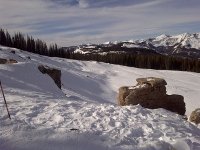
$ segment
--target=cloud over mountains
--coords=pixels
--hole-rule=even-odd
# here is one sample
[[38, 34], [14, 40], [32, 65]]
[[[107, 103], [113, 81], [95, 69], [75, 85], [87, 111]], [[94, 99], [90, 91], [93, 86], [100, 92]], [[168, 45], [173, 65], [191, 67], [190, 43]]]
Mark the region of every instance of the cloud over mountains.
[[100, 43], [108, 40], [110, 41], [142, 38], [146, 38], [150, 36], [155, 36], [163, 33], [172, 34], [176, 34], [184, 32], [200, 32], [200, 20], [199, 16], [200, 12], [200, 1], [194, 0], [115, 0], [33, 0], [0, 0], [0, 27], [7, 29], [10, 31], [20, 31], [26, 34], [30, 34], [43, 39], [49, 42], [57, 42], [58, 44], [63, 46], [76, 45], [83, 43]]

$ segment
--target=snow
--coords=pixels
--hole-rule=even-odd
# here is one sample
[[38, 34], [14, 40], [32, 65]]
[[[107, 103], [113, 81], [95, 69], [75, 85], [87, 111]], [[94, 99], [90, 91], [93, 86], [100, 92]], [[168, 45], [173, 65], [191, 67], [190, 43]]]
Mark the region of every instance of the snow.
[[198, 114], [200, 114], [200, 108], [199, 108], [194, 111]]
[[148, 80], [146, 81], [155, 81], [155, 79], [150, 77], [146, 79]]
[[74, 53], [86, 54], [90, 52], [88, 51], [84, 51], [79, 48], [75, 50]]
[[[135, 40], [132, 40], [122, 41], [123, 45], [122, 47], [133, 48], [152, 48], [147, 45], [149, 44], [154, 46], [157, 47], [163, 46], [166, 47], [170, 46], [176, 48], [179, 46], [184, 47], [189, 49], [190, 48], [200, 49], [200, 33], [196, 33], [192, 34], [188, 33], [182, 33], [184, 34], [174, 35], [172, 36], [164, 34], [158, 36], [152, 39], [144, 40], [143, 39], [134, 41]], [[112, 42], [107, 42], [103, 44], [112, 44]], [[141, 44], [145, 42], [148, 44], [145, 46], [143, 44]], [[114, 42], [113, 44], [115, 44]]]
[[157, 37], [156, 36], [156, 40], [160, 40], [170, 37], [168, 35], [164, 34], [161, 35]]
[[113, 44], [111, 43], [113, 42], [108, 41], [103, 43], [105, 45]]
[[104, 42], [103, 45], [107, 45], [118, 44], [120, 42], [116, 41], [112, 42], [110, 41], [106, 41], [108, 42]]
[[184, 34], [174, 35], [167, 35], [163, 34], [154, 38], [150, 38], [145, 40], [144, 39], [138, 40], [128, 40], [111, 42], [109, 41], [102, 44], [85, 44], [78, 46], [65, 48], [71, 50], [73, 49], [75, 53], [88, 54], [97, 54], [104, 55], [108, 53], [125, 53], [124, 51], [120, 51], [119, 49], [113, 52], [113, 51], [106, 52], [105, 46], [106, 47], [112, 47], [111, 49], [115, 47], [116, 45], [117, 47], [121, 46], [123, 50], [124, 46], [126, 48], [135, 49], [133, 48], [140, 49], [149, 49], [154, 50], [158, 53], [165, 55], [172, 55], [177, 54], [185, 57], [186, 53], [189, 57], [198, 57], [198, 50], [200, 50], [200, 33], [192, 33], [194, 34], [186, 33], [182, 33]]
[[[136, 78], [147, 77], [152, 77], [152, 76], [164, 78], [168, 84], [167, 86], [168, 94], [180, 94], [184, 96], [186, 104], [186, 114], [189, 115], [194, 110], [200, 106], [200, 74], [188, 72], [168, 71], [140, 69], [89, 61], [82, 61], [70, 60], [59, 58], [51, 58], [0, 46], [0, 58], [9, 58], [17, 60], [18, 64], [12, 64], [0, 65], [0, 76], [11, 115], [11, 120], [8, 119], [2, 97], [0, 100], [0, 150], [21, 150], [26, 149], [33, 150], [37, 149], [50, 150], [58, 149], [61, 150], [73, 150], [82, 149], [87, 150], [91, 149], [100, 150], [126, 150], [130, 149], [139, 150], [171, 150], [173, 148], [177, 150], [196, 150], [200, 149], [200, 131], [199, 127], [185, 120], [181, 116], [163, 109], [158, 109], [152, 110], [143, 108], [139, 105], [121, 107], [116, 105], [116, 98], [119, 86], [132, 86], [136, 84]], [[43, 74], [36, 68], [41, 64], [56, 68], [61, 69], [62, 73], [62, 90], [59, 89], [48, 75]], [[15, 50], [16, 54], [10, 53], [11, 50]]]
[[130, 43], [132, 44], [128, 43], [124, 43], [122, 47], [133, 48], [141, 48], [141, 46], [136, 44]]
[[125, 43], [121, 46], [123, 47], [130, 48], [141, 48], [150, 49], [148, 47], [140, 45], [137, 43]]
[[148, 87], [148, 84], [141, 84], [143, 85], [131, 86], [127, 88], [130, 90], [142, 88]]
[[[156, 47], [163, 46], [174, 46], [178, 44], [180, 44], [182, 47], [191, 48], [200, 49], [200, 33], [191, 34], [189, 33], [185, 33], [181, 34], [172, 36], [164, 35], [164, 34], [159, 36], [154, 39], [151, 43], [152, 44]], [[188, 46], [189, 44], [189, 47]]]
[[96, 48], [96, 46], [92, 45], [90, 45], [84, 48], [91, 49]]
[[132, 40], [131, 40], [126, 41], [130, 43], [134, 43], [134, 42], [133, 38]]

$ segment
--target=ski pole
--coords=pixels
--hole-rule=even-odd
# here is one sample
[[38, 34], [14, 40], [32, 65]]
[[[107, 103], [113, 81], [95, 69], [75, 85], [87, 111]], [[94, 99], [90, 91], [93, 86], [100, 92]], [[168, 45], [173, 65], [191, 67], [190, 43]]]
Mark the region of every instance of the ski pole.
[[9, 112], [7, 103], [5, 97], [3, 89], [1, 82], [0, 80], [0, 84], [2, 93], [4, 100], [7, 111], [9, 119], [11, 119], [10, 113]]

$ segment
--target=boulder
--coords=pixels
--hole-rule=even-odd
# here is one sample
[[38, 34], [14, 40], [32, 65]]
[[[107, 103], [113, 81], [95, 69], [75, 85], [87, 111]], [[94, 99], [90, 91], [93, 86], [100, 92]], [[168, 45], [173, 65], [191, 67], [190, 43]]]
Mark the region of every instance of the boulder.
[[17, 61], [13, 59], [9, 59], [8, 62], [8, 64], [12, 64], [17, 63]]
[[129, 94], [130, 92], [129, 87], [127, 87], [123, 86], [125, 87], [120, 87], [119, 90], [118, 101], [118, 105], [125, 106], [123, 105], [127, 105], [126, 104], [124, 100]]
[[200, 108], [199, 108], [195, 110], [191, 113], [191, 114], [189, 118], [190, 123], [191, 122], [194, 122], [196, 124], [200, 124]]
[[40, 65], [39, 67], [38, 65], [38, 68], [40, 71], [41, 72], [44, 74], [48, 74], [54, 81], [57, 86], [61, 89], [61, 70], [55, 69], [56, 68], [51, 68], [47, 66]]
[[17, 61], [13, 59], [6, 59], [0, 58], [0, 64], [12, 64], [17, 63]]
[[13, 49], [12, 51], [9, 52], [15, 54], [16, 53]]
[[166, 101], [166, 103], [164, 103], [165, 105], [164, 104], [162, 108], [163, 108], [179, 114], [181, 115], [185, 115], [186, 109], [185, 105], [184, 98], [182, 95], [178, 95], [174, 94], [172, 95], [168, 95], [167, 94], [166, 99], [167, 100], [163, 99], [163, 102]]
[[7, 59], [4, 59], [0, 58], [0, 64], [7, 64]]
[[185, 105], [183, 96], [179, 95], [167, 95], [166, 93], [166, 89], [165, 85], [167, 85], [166, 81], [164, 79], [158, 78], [150, 77], [148, 78], [140, 78], [136, 80], [138, 82], [136, 86], [125, 87], [121, 87], [119, 90], [118, 99], [118, 104], [122, 106], [129, 105], [135, 105], [139, 104], [144, 107], [147, 108], [154, 109], [159, 108], [163, 108], [177, 113], [181, 115], [185, 115]]

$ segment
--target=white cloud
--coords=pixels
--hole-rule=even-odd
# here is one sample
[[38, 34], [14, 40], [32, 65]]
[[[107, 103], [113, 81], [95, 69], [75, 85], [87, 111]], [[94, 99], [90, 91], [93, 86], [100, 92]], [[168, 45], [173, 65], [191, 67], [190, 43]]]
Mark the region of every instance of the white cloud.
[[[81, 8], [86, 8], [103, 7], [114, 7], [121, 6], [119, 7], [124, 6], [135, 5], [147, 3], [152, 2], [159, 1], [157, 0], [50, 0], [51, 1], [55, 3], [67, 6], [79, 6]], [[49, 0], [45, 0], [48, 2]]]
[[[131, 38], [139, 38], [162, 33], [174, 33], [182, 31], [184, 29], [186, 33], [194, 30], [190, 28], [193, 22], [192, 28], [200, 29], [196, 24], [200, 25], [199, 11], [200, 2], [193, 0], [189, 1], [185, 0], [114, 0], [107, 0], [56, 0], [58, 1], [50, 0], [0, 0], [0, 27], [8, 29], [10, 31], [20, 31], [26, 34], [27, 33], [43, 39], [49, 42], [56, 42], [62, 46], [71, 45], [75, 45], [83, 43], [98, 43], [110, 40], [112, 41], [117, 40], [123, 40]], [[180, 30], [176, 30], [179, 26]]]

